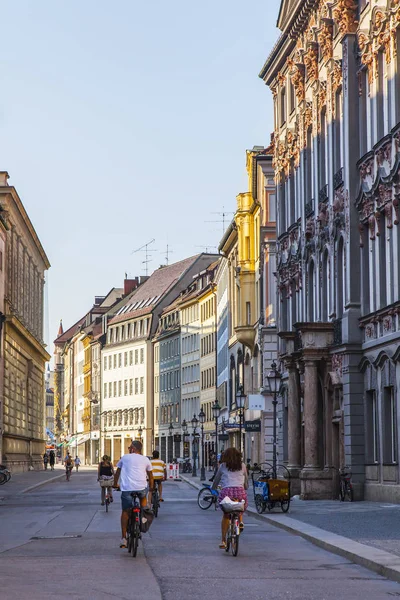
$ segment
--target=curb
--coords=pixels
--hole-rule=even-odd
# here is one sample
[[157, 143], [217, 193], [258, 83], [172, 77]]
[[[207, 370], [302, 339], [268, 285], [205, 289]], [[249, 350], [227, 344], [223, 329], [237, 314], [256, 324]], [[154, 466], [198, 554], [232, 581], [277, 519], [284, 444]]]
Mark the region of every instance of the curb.
[[61, 479], [66, 476], [64, 472], [63, 474], [55, 476], [50, 479], [45, 480], [30, 486], [18, 492], [16, 492], [16, 495], [21, 494], [23, 494], [43, 486]]
[[[259, 515], [253, 507], [248, 507], [247, 512], [259, 520], [266, 521], [276, 527], [303, 538], [317, 546], [325, 550], [345, 558], [352, 562], [363, 566], [376, 573], [393, 581], [400, 582], [400, 556], [395, 555], [366, 545], [302, 522], [288, 516]], [[191, 486], [199, 490], [202, 486], [182, 476], [182, 480]]]

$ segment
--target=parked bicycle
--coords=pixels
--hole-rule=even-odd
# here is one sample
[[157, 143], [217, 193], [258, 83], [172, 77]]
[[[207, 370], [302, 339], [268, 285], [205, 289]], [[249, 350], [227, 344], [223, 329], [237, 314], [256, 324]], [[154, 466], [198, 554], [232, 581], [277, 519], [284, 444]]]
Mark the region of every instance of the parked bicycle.
[[4, 465], [0, 465], [0, 485], [2, 485], [10, 481], [11, 477], [11, 473]]
[[207, 484], [203, 484], [203, 488], [199, 491], [197, 501], [199, 506], [202, 510], [206, 510], [214, 504], [216, 511], [218, 507], [218, 490], [212, 490], [210, 485]]
[[184, 460], [182, 464], [182, 472], [185, 473], [192, 473], [192, 465], [189, 458], [188, 458]]
[[339, 492], [339, 498], [343, 503], [347, 498], [349, 502], [353, 502], [354, 498], [353, 488], [351, 478], [351, 470], [347, 465], [339, 470], [340, 483]]

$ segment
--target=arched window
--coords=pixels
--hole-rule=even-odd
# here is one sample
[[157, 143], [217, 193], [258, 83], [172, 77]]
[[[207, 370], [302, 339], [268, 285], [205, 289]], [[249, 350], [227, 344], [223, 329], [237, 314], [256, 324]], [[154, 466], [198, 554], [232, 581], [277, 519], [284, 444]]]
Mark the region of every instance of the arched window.
[[322, 270], [321, 275], [322, 279], [321, 284], [322, 291], [321, 298], [321, 319], [323, 322], [327, 322], [330, 311], [329, 302], [329, 256], [327, 248], [323, 254], [322, 261]]
[[340, 238], [338, 246], [337, 257], [337, 286], [336, 284], [337, 292], [337, 299], [336, 314], [337, 318], [341, 318], [343, 314], [344, 306], [344, 245], [343, 238]]
[[311, 261], [309, 266], [308, 285], [307, 296], [308, 294], [308, 318], [309, 322], [314, 322], [315, 318], [315, 270], [314, 261]]

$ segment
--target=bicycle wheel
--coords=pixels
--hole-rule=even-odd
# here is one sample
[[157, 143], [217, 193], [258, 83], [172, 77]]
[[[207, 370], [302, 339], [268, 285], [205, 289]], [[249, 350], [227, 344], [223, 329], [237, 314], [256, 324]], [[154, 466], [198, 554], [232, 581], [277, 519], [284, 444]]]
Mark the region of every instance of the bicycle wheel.
[[203, 510], [207, 510], [212, 504], [214, 500], [213, 495], [209, 488], [204, 488], [199, 492], [197, 502], [198, 502], [198, 506]]
[[290, 503], [290, 499], [288, 500], [282, 500], [281, 503], [281, 508], [282, 512], [287, 513], [289, 509]]
[[352, 486], [349, 482], [348, 484], [347, 482], [345, 492], [348, 498], [349, 502], [353, 502], [354, 498], [354, 495]]
[[255, 498], [255, 503], [256, 509], [259, 514], [261, 514], [264, 512], [265, 508], [265, 504], [261, 496], [260, 495], [256, 495]]
[[110, 501], [108, 496], [106, 496], [105, 503], [105, 507], [106, 513], [108, 513]]
[[236, 522], [238, 521], [237, 517], [236, 517], [232, 519], [231, 524], [231, 551], [232, 555], [236, 557], [238, 555], [239, 543], [239, 535], [237, 532], [238, 526]]
[[156, 492], [153, 492], [153, 497], [152, 501], [153, 507], [153, 512], [156, 519], [158, 517], [159, 501], [158, 491], [154, 491]]
[[345, 499], [345, 491], [344, 482], [342, 481], [340, 481], [339, 498], [342, 503]]
[[139, 523], [136, 519], [136, 515], [133, 523], [132, 542], [132, 557], [136, 557], [137, 553], [139, 538], [140, 532], [139, 527]]
[[8, 480], [7, 475], [5, 473], [1, 473], [0, 476], [0, 485], [1, 485], [5, 484]]
[[130, 553], [132, 548], [132, 514], [130, 514], [127, 527], [126, 537], [127, 541], [127, 545], [128, 553]]

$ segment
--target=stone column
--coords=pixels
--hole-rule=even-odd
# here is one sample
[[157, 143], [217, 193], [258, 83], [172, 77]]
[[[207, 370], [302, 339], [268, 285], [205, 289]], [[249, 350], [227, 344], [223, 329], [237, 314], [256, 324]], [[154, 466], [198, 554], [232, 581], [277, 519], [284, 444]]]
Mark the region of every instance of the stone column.
[[299, 374], [294, 362], [290, 360], [286, 364], [286, 368], [288, 372], [288, 469], [290, 472], [292, 480], [292, 492], [297, 495], [300, 491], [300, 482], [299, 477], [301, 465], [301, 418], [300, 395], [300, 389]]
[[319, 468], [318, 459], [318, 385], [317, 362], [315, 358], [305, 357], [304, 361], [305, 365], [304, 386], [304, 408], [305, 430], [304, 451], [305, 449], [305, 460], [304, 469], [309, 470], [314, 470]]

